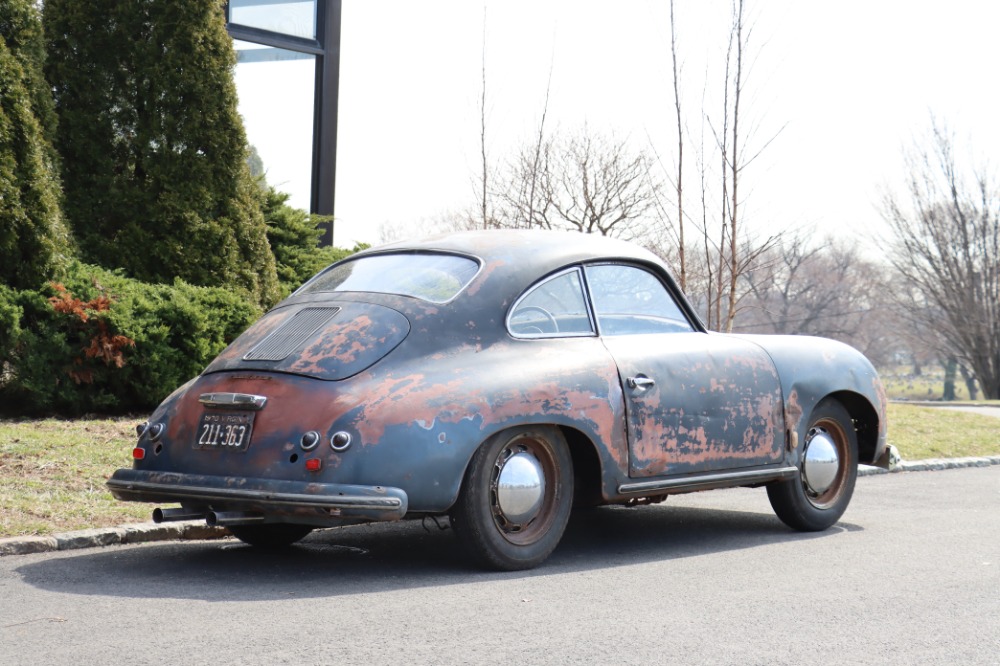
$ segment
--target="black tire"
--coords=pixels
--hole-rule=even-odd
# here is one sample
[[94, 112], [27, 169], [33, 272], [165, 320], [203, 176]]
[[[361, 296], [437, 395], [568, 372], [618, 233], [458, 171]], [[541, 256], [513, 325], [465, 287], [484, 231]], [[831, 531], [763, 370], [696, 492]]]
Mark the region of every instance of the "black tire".
[[255, 547], [264, 548], [284, 548], [300, 540], [313, 531], [313, 527], [295, 524], [275, 523], [271, 524], [243, 525], [227, 526], [230, 532], [241, 541]]
[[[817, 405], [810, 416], [809, 427], [800, 453], [799, 474], [796, 478], [767, 485], [768, 499], [777, 515], [787, 526], [800, 531], [822, 531], [835, 524], [841, 517], [849, 504], [856, 483], [858, 454], [857, 436], [852, 419], [846, 409], [837, 400], [827, 399]], [[813, 476], [820, 477], [824, 474], [832, 474], [832, 480], [821, 479], [818, 488], [812, 486], [808, 477], [806, 460], [810, 452], [809, 446], [822, 447], [836, 452], [836, 463], [813, 463]], [[817, 453], [812, 460], [822, 458]]]
[[[466, 472], [458, 499], [450, 514], [455, 533], [465, 548], [480, 565], [490, 569], [508, 571], [529, 569], [538, 565], [548, 557], [561, 539], [571, 511], [573, 496], [573, 466], [567, 443], [559, 430], [550, 426], [530, 426], [511, 429], [491, 437], [475, 453]], [[515, 485], [510, 482], [519, 471], [526, 471], [527, 479], [539, 478], [541, 483]], [[510, 516], [502, 504], [503, 500], [523, 514]], [[527, 487], [527, 495], [514, 495]], [[534, 493], [538, 495], [534, 502], [528, 501]], [[501, 478], [508, 482], [501, 486]]]

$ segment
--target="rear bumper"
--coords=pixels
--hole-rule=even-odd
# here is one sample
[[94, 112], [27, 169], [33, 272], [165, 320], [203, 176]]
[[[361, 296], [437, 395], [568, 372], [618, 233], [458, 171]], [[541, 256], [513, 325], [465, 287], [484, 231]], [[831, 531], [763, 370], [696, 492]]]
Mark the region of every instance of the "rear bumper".
[[175, 473], [127, 469], [118, 469], [106, 483], [115, 498], [126, 501], [181, 503], [187, 506], [207, 507], [213, 510], [234, 510], [259, 512], [267, 515], [308, 517], [313, 521], [327, 519], [333, 524], [345, 521], [389, 521], [401, 519], [407, 511], [408, 501], [404, 490], [392, 487], [298, 482], [294, 481]]

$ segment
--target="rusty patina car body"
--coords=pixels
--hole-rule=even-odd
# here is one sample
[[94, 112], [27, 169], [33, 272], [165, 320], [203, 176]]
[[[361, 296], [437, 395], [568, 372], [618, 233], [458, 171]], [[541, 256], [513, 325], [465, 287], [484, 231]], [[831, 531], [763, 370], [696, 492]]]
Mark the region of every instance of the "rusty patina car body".
[[117, 499], [182, 505], [153, 512], [157, 520], [200, 518], [230, 527], [238, 537], [255, 545], [292, 543], [313, 528], [432, 515], [450, 515], [456, 533], [477, 559], [491, 568], [514, 569], [536, 566], [552, 551], [562, 534], [572, 504], [642, 503], [685, 492], [732, 486], [765, 486], [779, 518], [798, 530], [821, 530], [838, 521], [851, 497], [858, 463], [884, 464], [886, 460], [885, 397], [875, 370], [859, 352], [835, 341], [803, 337], [724, 335], [707, 331], [658, 258], [630, 244], [586, 235], [537, 232], [470, 232], [370, 249], [324, 270], [246, 331], [197, 377], [172, 393], [140, 428], [132, 468], [118, 470], [108, 483]]

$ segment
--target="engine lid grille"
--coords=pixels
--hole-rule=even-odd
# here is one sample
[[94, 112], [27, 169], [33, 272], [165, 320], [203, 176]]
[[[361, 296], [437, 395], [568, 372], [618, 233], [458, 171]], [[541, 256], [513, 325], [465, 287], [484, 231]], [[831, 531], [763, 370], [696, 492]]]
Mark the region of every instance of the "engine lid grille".
[[266, 337], [242, 357], [244, 361], [282, 361], [312, 338], [317, 331], [325, 326], [341, 309], [340, 307], [314, 307], [301, 310], [293, 316], [285, 323]]

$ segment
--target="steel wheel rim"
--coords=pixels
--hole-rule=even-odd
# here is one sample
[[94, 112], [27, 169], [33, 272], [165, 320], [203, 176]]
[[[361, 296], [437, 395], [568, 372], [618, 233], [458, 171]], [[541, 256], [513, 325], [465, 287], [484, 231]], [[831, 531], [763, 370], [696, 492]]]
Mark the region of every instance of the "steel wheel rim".
[[[546, 534], [553, 521], [556, 491], [555, 484], [555, 461], [550, 448], [542, 441], [532, 436], [519, 436], [502, 447], [495, 459], [491, 472], [489, 494], [491, 515], [498, 532], [509, 542], [519, 545], [526, 545], [534, 542]], [[529, 501], [523, 497], [511, 503], [514, 498], [502, 484], [511, 478], [510, 472], [523, 473], [530, 468], [537, 470], [540, 484], [537, 501]], [[509, 465], [516, 465], [520, 469], [514, 470]], [[505, 504], [511, 515], [505, 512]]]
[[[849, 442], [846, 434], [838, 422], [831, 419], [822, 419], [814, 424], [807, 435], [803, 453], [801, 481], [806, 499], [816, 508], [826, 509], [836, 504], [843, 492], [848, 475]], [[814, 461], [807, 460], [810, 454], [809, 446], [814, 443], [828, 449], [835, 457], [835, 472], [829, 475], [833, 478], [826, 482], [826, 469], [819, 473], [812, 471], [814, 486], [819, 485], [818, 489], [814, 490], [809, 481], [806, 467], [811, 465], [815, 469]]]

